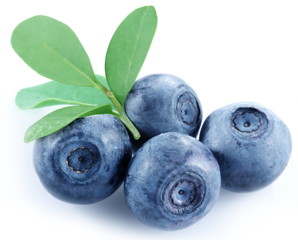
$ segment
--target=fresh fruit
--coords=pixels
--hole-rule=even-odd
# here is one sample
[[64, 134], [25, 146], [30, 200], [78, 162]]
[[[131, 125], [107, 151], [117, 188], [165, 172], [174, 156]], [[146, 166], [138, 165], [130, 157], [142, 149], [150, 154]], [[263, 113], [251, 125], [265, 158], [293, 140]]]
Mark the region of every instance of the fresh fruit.
[[41, 181], [45, 187], [52, 195], [61, 200], [73, 203], [84, 204], [93, 203], [104, 199], [113, 193], [123, 181], [126, 170], [131, 157], [131, 146], [128, 134], [122, 123], [115, 117], [111, 115], [97, 115], [77, 119], [68, 126], [57, 132], [42, 138], [37, 139], [34, 146], [34, 165], [37, 173]]
[[136, 153], [131, 162], [125, 182], [125, 192], [126, 200], [130, 208], [137, 218], [146, 224], [159, 228], [169, 230], [174, 230], [184, 228], [196, 222], [209, 212], [218, 197], [220, 188], [220, 174], [218, 165], [213, 155], [208, 148], [194, 138], [181, 133], [164, 133], [152, 138], [143, 145]]
[[[144, 62], [154, 36], [157, 25], [157, 16], [154, 6], [144, 6], [133, 11], [123, 20], [114, 33], [106, 51], [103, 76], [95, 74], [88, 55], [74, 32], [67, 25], [53, 18], [41, 15], [30, 18], [22, 22], [14, 29], [11, 39], [12, 47], [28, 66], [41, 75], [54, 81], [21, 90], [16, 96], [16, 104], [23, 109], [31, 109], [59, 105], [69, 105], [51, 112], [33, 124], [25, 133], [24, 142], [31, 142], [36, 140], [34, 148], [34, 166], [41, 181], [47, 190], [58, 199], [71, 203], [84, 204], [93, 203], [104, 199], [113, 194], [125, 178], [124, 189], [127, 203], [137, 218], [148, 225], [167, 230], [181, 229], [191, 225], [206, 215], [212, 208], [218, 197], [222, 180], [224, 188], [240, 192], [257, 190], [266, 186], [276, 179], [286, 167], [291, 151], [291, 139], [289, 131], [283, 122], [270, 111], [254, 103], [239, 103], [230, 105], [214, 112], [205, 121], [200, 137], [201, 143], [196, 139], [202, 120], [202, 110], [200, 102], [194, 90], [177, 76], [166, 74], [157, 74], [146, 76], [135, 83]], [[132, 150], [138, 150], [131, 161]]]
[[142, 78], [136, 82], [128, 95], [125, 103], [125, 107], [127, 115], [137, 128], [141, 134], [141, 138], [138, 142], [144, 143], [146, 141], [156, 135], [167, 132], [181, 132], [195, 137], [197, 135], [202, 119], [202, 111], [200, 102], [195, 92], [181, 79], [176, 76], [167, 74], [154, 74]]
[[258, 190], [270, 184], [282, 173], [286, 166], [290, 157], [291, 151], [291, 138], [290, 133], [284, 122], [271, 111], [256, 103], [248, 102], [242, 102], [229, 105], [215, 111], [207, 118], [202, 127], [200, 135], [200, 139], [213, 153], [218, 161], [220, 167], [222, 179], [222, 186], [229, 190], [237, 192], [244, 192]]

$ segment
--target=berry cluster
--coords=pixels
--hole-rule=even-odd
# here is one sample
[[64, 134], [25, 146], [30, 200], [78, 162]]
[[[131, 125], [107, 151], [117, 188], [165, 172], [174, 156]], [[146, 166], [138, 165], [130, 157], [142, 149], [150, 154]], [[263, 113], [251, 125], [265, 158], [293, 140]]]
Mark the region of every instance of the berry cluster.
[[170, 74], [156, 74], [145, 77], [135, 82], [147, 54], [157, 26], [157, 15], [153, 6], [146, 6], [137, 9], [127, 16], [115, 32], [109, 44], [105, 60], [105, 76], [95, 75], [89, 57], [75, 34], [67, 25], [47, 16], [35, 16], [20, 23], [13, 32], [11, 40], [12, 46], [18, 55], [36, 72], [54, 81], [22, 90], [17, 94], [16, 103], [21, 109], [31, 109], [55, 105], [74, 105], [58, 109], [39, 120], [28, 129], [25, 135], [25, 142], [36, 140], [33, 155], [35, 169], [42, 183], [49, 192], [58, 199], [71, 203], [86, 204], [97, 202], [109, 197], [124, 181], [124, 190], [127, 204], [137, 218], [146, 224], [162, 229], [173, 230], [184, 228], [196, 222], [209, 212], [218, 198], [221, 186], [234, 192], [246, 192], [261, 189], [275, 180], [285, 168], [290, 157], [291, 149], [291, 137], [286, 125], [271, 111], [253, 102], [235, 103], [217, 110], [207, 117], [200, 130], [202, 119], [202, 106], [194, 90], [180, 78]]
[[[246, 102], [233, 104], [214, 111], [205, 121], [200, 132], [199, 141], [195, 138], [201, 125], [202, 113], [201, 105], [195, 92], [181, 79], [173, 75], [159, 74], [145, 77], [136, 82], [126, 100], [127, 114], [140, 131], [142, 138], [138, 141], [131, 141], [126, 129], [118, 119], [110, 115], [98, 115], [78, 119], [63, 129], [46, 137], [37, 139], [34, 150], [34, 162], [36, 170], [41, 181], [51, 194], [62, 200], [74, 203], [92, 203], [104, 199], [112, 194], [124, 180], [125, 197], [129, 207], [139, 220], [147, 224], [167, 230], [181, 229], [194, 223], [208, 213], [218, 198], [221, 186], [231, 191], [244, 192], [257, 190], [266, 186], [275, 180], [282, 172], [286, 166], [290, 156], [291, 148], [290, 134], [285, 124], [271, 111], [255, 103]], [[132, 158], [132, 149], [135, 151]]]

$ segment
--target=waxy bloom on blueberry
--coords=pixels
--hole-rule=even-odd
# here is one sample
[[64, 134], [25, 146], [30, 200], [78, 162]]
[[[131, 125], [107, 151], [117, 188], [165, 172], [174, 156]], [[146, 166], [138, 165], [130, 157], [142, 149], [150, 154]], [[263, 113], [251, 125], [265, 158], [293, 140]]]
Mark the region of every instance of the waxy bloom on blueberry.
[[289, 130], [283, 121], [271, 111], [258, 104], [250, 102], [243, 102], [229, 105], [215, 111], [207, 118], [202, 127], [200, 135], [200, 139], [214, 154], [218, 161], [220, 167], [222, 179], [222, 186], [230, 191], [243, 192], [252, 191], [260, 189], [272, 183], [284, 170], [289, 160], [291, 152], [291, 138]]
[[115, 117], [111, 115], [97, 115], [78, 119], [63, 129], [53, 134], [36, 140], [34, 150], [34, 165], [37, 173], [41, 181], [47, 190], [58, 199], [73, 203], [85, 204], [99, 201], [111, 195], [119, 186], [122, 182], [124, 178], [128, 163], [131, 157], [131, 145], [127, 131], [121, 122]]
[[171, 132], [158, 135], [146, 142], [135, 154], [131, 162], [125, 182], [125, 193], [127, 202], [130, 208], [139, 220], [149, 225], [166, 230], [174, 230], [184, 228], [196, 222], [204, 216], [210, 211], [218, 197], [220, 188], [220, 174], [218, 164], [210, 150], [194, 138], [190, 136], [180, 133], [173, 133]]
[[135, 82], [133, 87], [127, 97], [125, 104], [126, 112], [128, 116], [135, 125], [141, 134], [141, 138], [138, 142], [144, 143], [147, 140], [159, 134], [167, 132], [181, 132], [195, 137], [197, 135], [202, 119], [202, 110], [200, 102], [196, 94], [191, 87], [186, 84], [183, 80], [176, 76], [167, 74], [154, 74], [142, 78]]

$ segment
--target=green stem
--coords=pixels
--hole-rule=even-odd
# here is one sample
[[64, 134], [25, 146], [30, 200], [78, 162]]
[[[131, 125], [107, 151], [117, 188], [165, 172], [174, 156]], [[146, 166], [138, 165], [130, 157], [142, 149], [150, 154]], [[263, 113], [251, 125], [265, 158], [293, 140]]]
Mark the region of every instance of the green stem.
[[116, 108], [118, 112], [118, 114], [113, 114], [117, 117], [118, 117], [129, 130], [132, 134], [135, 140], [138, 140], [140, 137], [140, 133], [128, 117], [123, 107], [119, 102], [115, 96], [112, 91], [110, 91], [104, 86], [101, 83], [97, 82], [97, 83], [95, 86], [96, 88], [105, 93], [108, 98], [109, 98]]

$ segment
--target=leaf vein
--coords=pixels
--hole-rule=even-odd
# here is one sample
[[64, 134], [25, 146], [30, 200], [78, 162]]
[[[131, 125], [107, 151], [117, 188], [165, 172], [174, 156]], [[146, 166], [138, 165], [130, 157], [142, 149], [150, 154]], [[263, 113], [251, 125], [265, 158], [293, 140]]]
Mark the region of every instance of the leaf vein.
[[148, 10], [148, 7], [145, 12], [142, 16], [139, 27], [136, 32], [137, 32], [136, 39], [137, 40], [135, 45], [134, 46], [132, 53], [132, 57], [130, 59], [128, 66], [128, 70], [124, 79], [125, 79], [124, 83], [123, 96], [124, 96], [124, 98], [128, 91], [128, 80], [131, 73], [132, 65], [133, 61], [131, 60], [134, 59], [137, 51], [137, 45], [138, 45], [141, 34], [143, 23], [144, 25], [144, 20], [147, 14]]
[[48, 44], [45, 42], [41, 42], [44, 47], [54, 54], [62, 59], [68, 65], [85, 78], [91, 83], [94, 85], [95, 83], [96, 85], [95, 80], [91, 79], [88, 75], [73, 63], [70, 61], [60, 53], [53, 48]]

